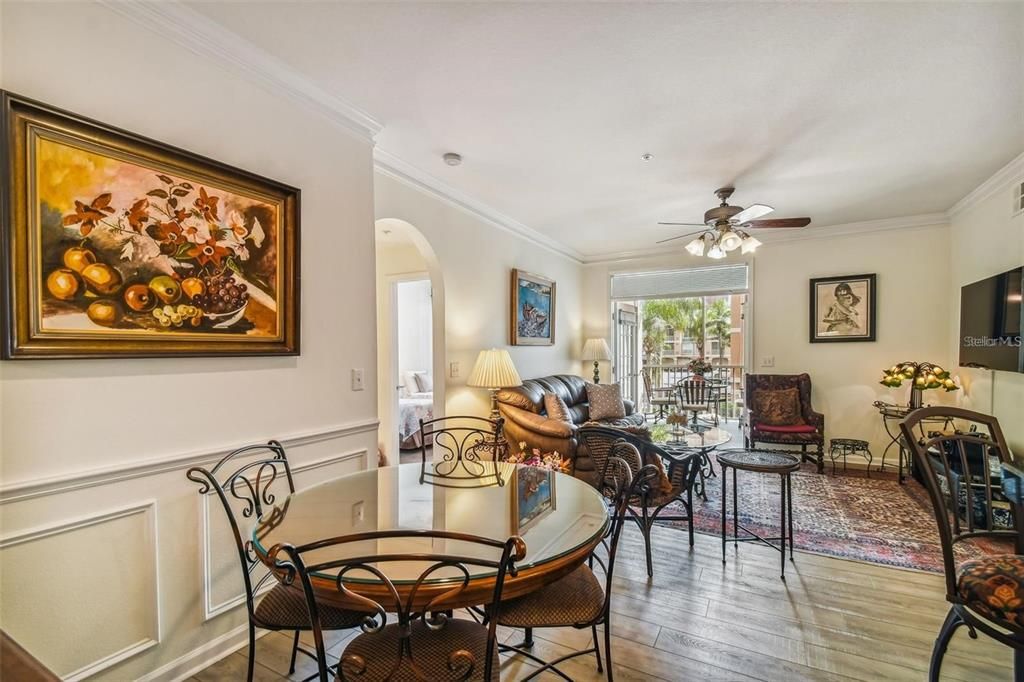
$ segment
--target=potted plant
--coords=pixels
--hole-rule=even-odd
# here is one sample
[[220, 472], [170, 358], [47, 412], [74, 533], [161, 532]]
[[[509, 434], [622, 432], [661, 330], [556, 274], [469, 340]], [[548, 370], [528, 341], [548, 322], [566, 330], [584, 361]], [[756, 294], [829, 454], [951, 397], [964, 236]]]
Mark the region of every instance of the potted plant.
[[703, 359], [703, 357], [699, 357], [690, 361], [687, 366], [688, 371], [692, 374], [694, 379], [699, 381], [703, 381], [704, 375], [712, 370], [713, 368], [712, 364]]

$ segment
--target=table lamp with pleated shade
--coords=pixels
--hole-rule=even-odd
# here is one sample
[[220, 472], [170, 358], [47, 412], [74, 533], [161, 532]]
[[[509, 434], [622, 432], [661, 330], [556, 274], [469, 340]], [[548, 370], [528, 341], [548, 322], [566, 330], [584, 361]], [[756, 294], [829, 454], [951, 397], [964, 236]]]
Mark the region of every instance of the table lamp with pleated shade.
[[611, 353], [608, 345], [604, 338], [591, 338], [586, 340], [582, 354], [582, 361], [594, 361], [594, 383], [599, 384], [599, 361], [606, 361], [611, 359]]
[[507, 350], [493, 348], [480, 351], [472, 371], [467, 381], [468, 386], [488, 389], [491, 393], [491, 419], [496, 420], [498, 416], [496, 393], [501, 388], [523, 385], [522, 381]]

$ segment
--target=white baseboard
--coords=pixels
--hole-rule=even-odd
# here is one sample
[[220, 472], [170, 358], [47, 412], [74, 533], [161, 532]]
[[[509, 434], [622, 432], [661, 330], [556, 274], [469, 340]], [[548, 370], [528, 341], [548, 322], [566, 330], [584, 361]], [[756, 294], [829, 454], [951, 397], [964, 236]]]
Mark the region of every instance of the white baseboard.
[[[137, 679], [136, 682], [178, 682], [186, 679], [245, 647], [248, 643], [248, 623], [231, 630]], [[269, 634], [269, 631], [257, 629], [256, 635], [257, 639]]]

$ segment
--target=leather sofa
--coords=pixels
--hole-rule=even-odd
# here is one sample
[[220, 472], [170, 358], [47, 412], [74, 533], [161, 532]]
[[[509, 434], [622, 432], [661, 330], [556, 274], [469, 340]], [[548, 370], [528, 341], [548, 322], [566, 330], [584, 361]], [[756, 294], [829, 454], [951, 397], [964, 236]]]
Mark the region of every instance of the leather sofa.
[[[589, 456], [584, 453], [578, 453], [576, 433], [579, 427], [590, 420], [585, 380], [576, 375], [554, 375], [524, 381], [522, 386], [502, 389], [497, 393], [498, 410], [504, 421], [504, 435], [510, 444], [526, 443], [528, 448], [537, 448], [546, 453], [556, 451], [573, 461], [573, 474], [586, 479], [594, 468]], [[544, 395], [548, 391], [561, 397], [568, 407], [572, 418], [570, 423], [547, 417], [544, 406]], [[602, 424], [613, 426], [638, 426], [644, 424], [644, 416], [635, 412], [633, 401], [624, 400], [626, 418], [601, 420]]]

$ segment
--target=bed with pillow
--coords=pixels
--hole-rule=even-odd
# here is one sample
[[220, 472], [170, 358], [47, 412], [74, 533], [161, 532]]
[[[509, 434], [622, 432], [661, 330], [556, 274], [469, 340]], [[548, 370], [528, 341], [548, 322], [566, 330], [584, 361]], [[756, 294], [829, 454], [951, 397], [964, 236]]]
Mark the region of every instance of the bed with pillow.
[[420, 420], [426, 421], [433, 418], [433, 389], [432, 378], [428, 371], [403, 371], [399, 396], [399, 415], [398, 424], [400, 449], [415, 449], [422, 446], [422, 438], [420, 432]]

